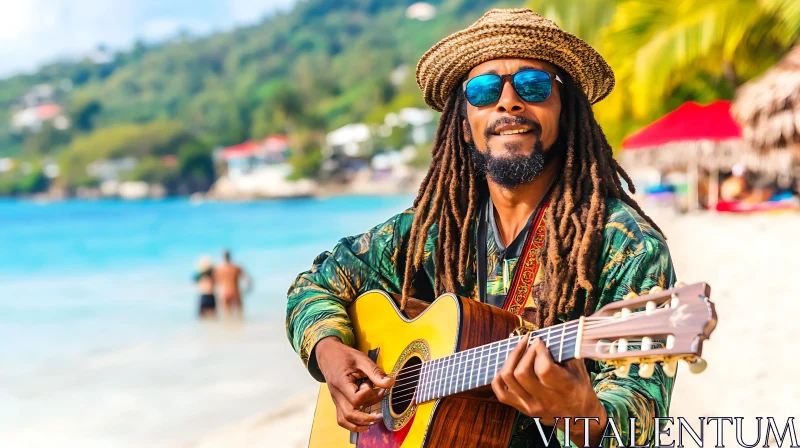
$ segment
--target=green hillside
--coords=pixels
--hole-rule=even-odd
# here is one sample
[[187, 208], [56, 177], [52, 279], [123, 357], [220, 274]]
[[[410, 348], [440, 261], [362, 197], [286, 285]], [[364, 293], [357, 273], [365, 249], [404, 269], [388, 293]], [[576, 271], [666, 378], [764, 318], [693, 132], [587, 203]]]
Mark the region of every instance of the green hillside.
[[[49, 64], [36, 72], [0, 81], [0, 156], [18, 155], [31, 160], [48, 155], [62, 161], [61, 181], [70, 186], [91, 183], [82, 166], [95, 159], [131, 155], [141, 158], [179, 154], [180, 146], [169, 145], [176, 141], [208, 149], [277, 133], [291, 133], [293, 150], [300, 155], [319, 146], [321, 132], [355, 121], [381, 122], [386, 112], [424, 103], [414, 81], [414, 67], [422, 53], [441, 37], [471, 23], [492, 6], [517, 6], [525, 2], [501, 2], [489, 0], [452, 0], [430, 1], [438, 7], [436, 18], [426, 22], [407, 18], [404, 11], [414, 0], [312, 0], [299, 2], [292, 12], [278, 14], [257, 25], [198, 39], [187, 35], [153, 47], [137, 42], [131, 50], [114, 54], [109, 63], [88, 61]], [[54, 100], [63, 106], [72, 126], [63, 131], [46, 126], [37, 133], [12, 131], [9, 121], [11, 110], [25, 93], [42, 82], [56, 86]], [[391, 73], [402, 74], [402, 66], [406, 73], [399, 84], [392, 82]], [[196, 157], [198, 151], [183, 151]], [[180, 176], [175, 166], [171, 175]]]

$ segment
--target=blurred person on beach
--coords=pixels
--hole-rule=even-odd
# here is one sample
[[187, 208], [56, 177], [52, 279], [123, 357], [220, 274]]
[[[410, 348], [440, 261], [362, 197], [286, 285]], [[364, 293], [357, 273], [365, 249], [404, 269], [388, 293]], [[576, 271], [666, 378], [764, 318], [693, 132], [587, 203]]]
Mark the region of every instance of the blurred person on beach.
[[214, 267], [211, 258], [207, 256], [202, 256], [198, 262], [197, 270], [194, 276], [194, 280], [198, 291], [200, 295], [199, 310], [199, 317], [204, 319], [209, 318], [215, 318], [217, 315], [215, 293]]
[[744, 166], [738, 164], [733, 166], [732, 171], [732, 175], [723, 181], [720, 187], [720, 198], [722, 201], [729, 202], [740, 200], [746, 196], [748, 192]]
[[[361, 235], [343, 238], [332, 250], [318, 255], [309, 271], [299, 274], [288, 293], [286, 323], [289, 340], [315, 380], [326, 382], [337, 409], [339, 426], [361, 433], [384, 416], [361, 410], [380, 401], [394, 381], [363, 353], [351, 347], [355, 338], [346, 308], [361, 294], [375, 288], [397, 295], [400, 309], [413, 306], [410, 297], [430, 303], [446, 291], [515, 313], [538, 330], [585, 316], [632, 293], [643, 294], [655, 287], [668, 288], [676, 282], [671, 257], [661, 230], [626, 191], [635, 192], [631, 179], [613, 157], [613, 151], [592, 112], [592, 105], [610, 94], [615, 82], [613, 72], [600, 54], [580, 39], [562, 30], [553, 22], [527, 9], [493, 9], [472, 25], [445, 38], [424, 54], [417, 67], [416, 78], [428, 106], [442, 113], [432, 150], [432, 162], [412, 207]], [[526, 352], [527, 339], [523, 338], [490, 385], [498, 400], [518, 410], [510, 448], [543, 446], [535, 416], [550, 434], [557, 418], [592, 418], [599, 424], [570, 428], [570, 440], [582, 447], [585, 433], [592, 446], [600, 446], [605, 425], [613, 418], [622, 439], [644, 445], [655, 432], [654, 417], [667, 417], [674, 381], [658, 364], [650, 378], [641, 378], [634, 363], [627, 378], [617, 377], [613, 367], [594, 361], [573, 360], [557, 365], [538, 337]], [[558, 446], [570, 445], [560, 428]], [[365, 377], [376, 387], [356, 382]]]
[[[231, 261], [231, 255], [229, 250], [225, 249], [223, 252], [223, 262], [213, 270], [214, 279], [219, 287], [219, 297], [223, 312], [226, 316], [230, 316], [240, 318], [243, 316], [243, 306], [242, 295], [248, 293], [252, 288], [252, 279], [242, 268]], [[244, 283], [245, 287], [240, 289], [240, 282]]]

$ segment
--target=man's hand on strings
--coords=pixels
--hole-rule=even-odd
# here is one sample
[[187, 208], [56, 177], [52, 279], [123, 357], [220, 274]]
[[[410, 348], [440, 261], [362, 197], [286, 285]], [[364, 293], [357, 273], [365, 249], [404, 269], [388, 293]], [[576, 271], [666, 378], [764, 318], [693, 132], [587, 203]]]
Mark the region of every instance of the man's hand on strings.
[[[527, 350], [529, 335], [521, 339], [491, 383], [492, 388], [500, 402], [511, 406], [526, 415], [533, 417], [540, 417], [543, 425], [554, 426], [555, 418], [598, 417], [599, 425], [594, 421], [590, 422], [590, 442], [595, 443], [600, 441], [607, 421], [606, 411], [593, 389], [590, 378], [583, 362], [576, 359], [565, 362], [562, 367], [553, 360], [546, 346], [539, 338], [534, 338]], [[582, 420], [580, 425], [570, 424], [570, 438], [580, 447], [584, 442], [584, 427]]]
[[[319, 341], [314, 350], [318, 365], [325, 379], [337, 410], [337, 421], [340, 426], [354, 432], [361, 432], [366, 430], [370, 424], [381, 419], [380, 414], [363, 412], [361, 409], [378, 403], [384, 397], [385, 389], [393, 385], [394, 379], [387, 375], [371, 360], [363, 353], [342, 343], [340, 339], [333, 337], [328, 337]], [[357, 380], [368, 379], [369, 381], [358, 384]], [[375, 385], [380, 391], [373, 389], [369, 382]]]

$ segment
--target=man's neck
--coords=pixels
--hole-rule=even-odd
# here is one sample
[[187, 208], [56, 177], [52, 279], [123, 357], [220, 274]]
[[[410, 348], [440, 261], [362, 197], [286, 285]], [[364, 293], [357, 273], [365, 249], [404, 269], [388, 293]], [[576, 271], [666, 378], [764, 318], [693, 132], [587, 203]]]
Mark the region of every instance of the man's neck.
[[555, 157], [547, 163], [543, 172], [531, 181], [511, 189], [504, 188], [487, 178], [488, 189], [496, 212], [496, 221], [501, 240], [505, 247], [509, 245], [523, 229], [534, 211], [545, 195], [562, 168], [562, 161], [561, 157]]

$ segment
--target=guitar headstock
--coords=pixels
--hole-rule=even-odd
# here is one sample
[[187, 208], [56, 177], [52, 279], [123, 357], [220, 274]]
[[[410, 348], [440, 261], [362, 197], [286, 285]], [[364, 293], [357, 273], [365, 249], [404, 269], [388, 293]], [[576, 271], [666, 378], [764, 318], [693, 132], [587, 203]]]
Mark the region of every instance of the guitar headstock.
[[709, 299], [711, 287], [704, 282], [665, 290], [655, 286], [647, 295], [637, 296], [632, 294], [624, 300], [614, 302], [605, 306], [585, 320], [581, 340], [581, 357], [596, 359], [617, 367], [617, 375], [626, 377], [631, 363], [639, 363], [639, 376], [646, 378], [652, 375], [656, 362], [660, 362], [667, 376], [674, 376], [678, 360], [688, 361], [690, 371], [698, 373], [705, 369], [706, 363], [701, 357], [703, 340], [708, 339], [716, 326], [716, 315], [714, 305]]

